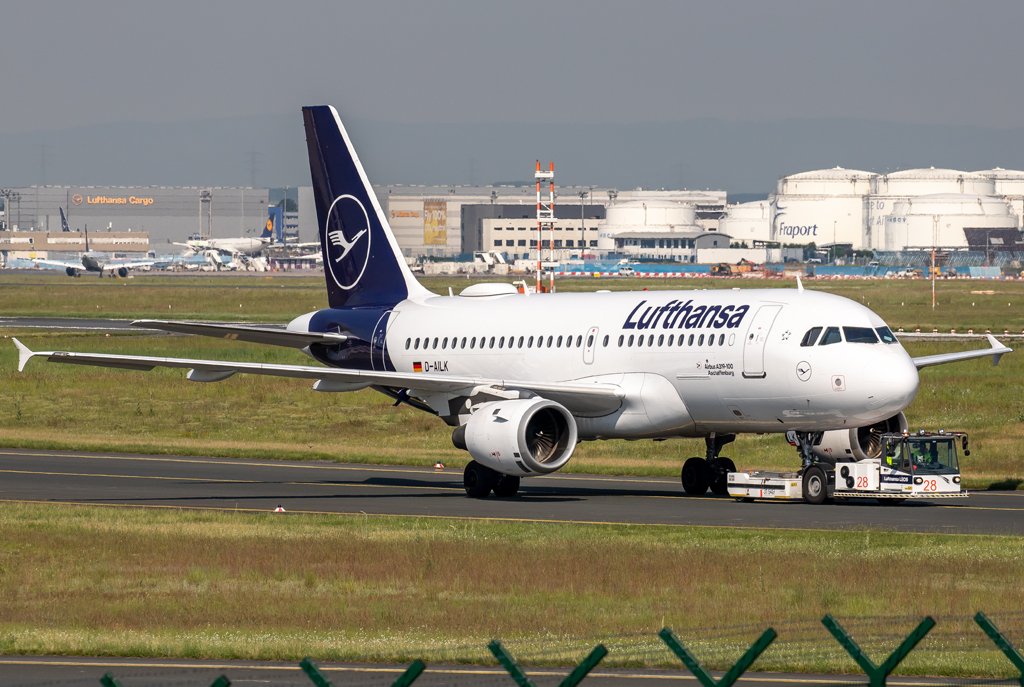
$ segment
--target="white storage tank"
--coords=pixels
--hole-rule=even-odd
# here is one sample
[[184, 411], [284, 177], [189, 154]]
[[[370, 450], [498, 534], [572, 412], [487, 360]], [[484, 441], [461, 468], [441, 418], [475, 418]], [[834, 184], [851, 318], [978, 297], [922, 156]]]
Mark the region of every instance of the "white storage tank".
[[864, 196], [871, 192], [873, 179], [879, 175], [875, 173], [861, 170], [846, 169], [838, 166], [833, 168], [809, 171], [790, 175], [780, 178], [777, 184], [777, 195], [805, 195], [822, 196], [847, 195]]
[[1018, 218], [1019, 226], [1024, 226], [1024, 191], [1024, 171], [1018, 170], [1011, 170], [998, 167], [992, 169], [979, 171], [974, 173], [993, 180], [997, 194], [1006, 198], [1010, 204]]
[[605, 221], [599, 234], [598, 249], [615, 250], [614, 236], [623, 233], [650, 232], [702, 232], [703, 228], [696, 224], [696, 210], [693, 204], [659, 200], [617, 202], [607, 207]]
[[725, 216], [720, 221], [720, 231], [732, 237], [734, 241], [747, 243], [751, 247], [754, 241], [771, 241], [771, 224], [773, 205], [767, 200], [727, 205]]
[[994, 180], [980, 175], [958, 170], [931, 167], [927, 168], [903, 170], [879, 176], [874, 179], [872, 194], [865, 200], [866, 230], [866, 246], [875, 249], [883, 249], [886, 244], [886, 218], [893, 214], [896, 203], [918, 197], [944, 194], [963, 195], [972, 197], [996, 195]]
[[771, 239], [784, 244], [817, 244], [847, 243], [858, 249], [864, 246], [864, 197], [870, 193], [877, 173], [836, 167], [789, 175], [780, 179], [777, 185], [777, 193], [774, 198]]
[[895, 201], [890, 215], [885, 218], [881, 249], [894, 251], [935, 247], [966, 248], [968, 243], [964, 232], [965, 228], [990, 228], [995, 229], [1016, 228], [1019, 223], [1006, 199], [996, 196], [982, 196], [954, 193], [928, 195]]

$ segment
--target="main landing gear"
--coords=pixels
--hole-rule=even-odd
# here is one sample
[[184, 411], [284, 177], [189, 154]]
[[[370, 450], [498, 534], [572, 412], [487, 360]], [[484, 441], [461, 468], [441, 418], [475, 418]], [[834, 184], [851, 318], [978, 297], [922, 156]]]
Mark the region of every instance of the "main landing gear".
[[692, 457], [686, 460], [681, 471], [681, 481], [684, 492], [688, 495], [698, 496], [706, 493], [709, 488], [716, 495], [728, 495], [727, 474], [736, 470], [735, 465], [731, 459], [719, 456], [721, 449], [727, 444], [735, 440], [736, 434], [713, 434], [705, 439], [706, 445], [706, 458]]
[[464, 471], [464, 487], [468, 496], [475, 498], [487, 498], [492, 491], [497, 497], [511, 497], [516, 495], [520, 486], [520, 477], [500, 473], [473, 460], [467, 464]]

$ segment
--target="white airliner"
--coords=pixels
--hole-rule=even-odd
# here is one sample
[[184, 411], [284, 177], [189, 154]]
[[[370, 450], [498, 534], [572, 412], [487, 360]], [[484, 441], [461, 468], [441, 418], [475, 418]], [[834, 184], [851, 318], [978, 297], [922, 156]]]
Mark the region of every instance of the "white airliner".
[[707, 455], [686, 460], [680, 476], [686, 494], [726, 493], [726, 474], [736, 468], [719, 451], [739, 433], [794, 433], [802, 471], [816, 463], [878, 454], [877, 433], [907, 427], [903, 412], [918, 391], [918, 368], [988, 355], [996, 362], [1011, 350], [989, 336], [990, 349], [911, 358], [881, 318], [865, 306], [839, 296], [799, 289], [716, 290], [523, 295], [510, 285], [482, 284], [468, 287], [458, 296], [438, 296], [421, 287], [409, 270], [339, 116], [332, 107], [305, 107], [303, 111], [330, 307], [302, 315], [283, 328], [140, 320], [139, 326], [299, 348], [323, 365], [291, 365], [69, 352], [33, 352], [18, 341], [20, 371], [34, 355], [56, 362], [146, 370], [156, 367], [186, 368], [191, 381], [214, 382], [242, 373], [311, 379], [315, 391], [350, 391], [370, 387], [410, 406], [436, 415], [453, 427], [453, 443], [472, 457], [463, 474], [466, 492], [475, 497], [515, 495], [522, 477], [541, 475], [563, 468], [581, 440], [704, 437]]
[[259, 237], [242, 237], [224, 238], [194, 239], [183, 243], [175, 242], [174, 245], [190, 248], [197, 254], [210, 250], [215, 250], [227, 255], [242, 254], [252, 256], [258, 254], [273, 241], [272, 223], [268, 221], [268, 224]]
[[[91, 252], [89, 246], [88, 231], [86, 227], [85, 234], [85, 252], [80, 255], [79, 261], [70, 261], [35, 258], [33, 262], [38, 265], [49, 267], [63, 268], [67, 275], [73, 277], [79, 277], [82, 271], [98, 273], [99, 277], [108, 276], [127, 277], [131, 270], [144, 267], [152, 267], [156, 261], [148, 259], [144, 260], [112, 259], [102, 254]], [[59, 208], [63, 232], [71, 232], [63, 208]]]

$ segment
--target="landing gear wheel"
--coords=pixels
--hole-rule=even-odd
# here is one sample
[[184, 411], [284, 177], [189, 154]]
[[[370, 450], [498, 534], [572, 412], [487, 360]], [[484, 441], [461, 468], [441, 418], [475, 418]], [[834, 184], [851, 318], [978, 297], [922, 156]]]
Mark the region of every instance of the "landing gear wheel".
[[685, 461], [681, 471], [681, 481], [684, 492], [688, 495], [695, 496], [699, 496], [705, 494], [708, 488], [711, 476], [707, 461], [705, 459], [697, 457], [691, 457]]
[[812, 465], [804, 471], [802, 484], [804, 501], [810, 504], [819, 505], [826, 501], [828, 493], [828, 488], [827, 479], [824, 471], [816, 465]]
[[520, 477], [511, 475], [501, 475], [497, 483], [493, 488], [494, 494], [499, 497], [512, 497], [516, 495], [520, 486]]
[[709, 475], [709, 485], [711, 490], [715, 495], [724, 496], [728, 495], [728, 488], [727, 477], [728, 473], [736, 471], [736, 467], [733, 461], [726, 457], [719, 457], [707, 463]]
[[501, 474], [474, 461], [470, 461], [466, 466], [464, 472], [464, 487], [468, 496], [475, 498], [486, 498], [497, 484]]

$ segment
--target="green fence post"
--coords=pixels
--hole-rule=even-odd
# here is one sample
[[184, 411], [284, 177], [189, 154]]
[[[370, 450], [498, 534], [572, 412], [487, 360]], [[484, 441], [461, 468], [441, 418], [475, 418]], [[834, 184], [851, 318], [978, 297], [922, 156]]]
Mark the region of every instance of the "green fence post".
[[103, 675], [100, 680], [102, 687], [122, 687], [121, 683], [114, 678], [112, 674], [108, 672]]
[[560, 683], [559, 687], [576, 687], [603, 658], [607, 655], [608, 651], [603, 644], [598, 644], [582, 662]]
[[1009, 659], [1021, 674], [1019, 678], [1019, 683], [1024, 687], [1024, 658], [1016, 649], [987, 617], [983, 612], [979, 611], [974, 617], [975, 621], [985, 633]]
[[884, 687], [888, 677], [902, 661], [930, 631], [936, 624], [933, 618], [926, 616], [921, 622], [892, 653], [881, 666], [876, 666], [853, 639], [829, 613], [822, 620], [823, 624], [840, 644], [860, 666], [869, 679], [869, 687]]
[[[608, 649], [599, 643], [590, 653], [561, 683], [558, 687], [576, 687], [603, 658], [608, 654]], [[488, 648], [510, 675], [519, 687], [535, 687], [512, 657], [498, 640], [494, 640], [488, 644]]]
[[512, 677], [519, 687], [534, 687], [525, 674], [519, 667], [511, 656], [504, 648], [500, 641], [496, 640], [492, 640], [488, 645], [489, 649], [499, 662]]
[[333, 685], [321, 672], [317, 666], [310, 657], [305, 657], [300, 663], [300, 667], [317, 687], [333, 687]]
[[704, 687], [731, 687], [746, 671], [766, 648], [778, 637], [773, 628], [769, 628], [757, 639], [737, 662], [716, 682], [712, 676], [703, 668], [697, 660], [679, 641], [671, 630], [667, 627], [658, 632], [659, 636], [666, 644], [680, 659]]
[[425, 663], [421, 659], [416, 659], [396, 681], [392, 685], [392, 687], [407, 687], [413, 683], [424, 671], [426, 667]]

